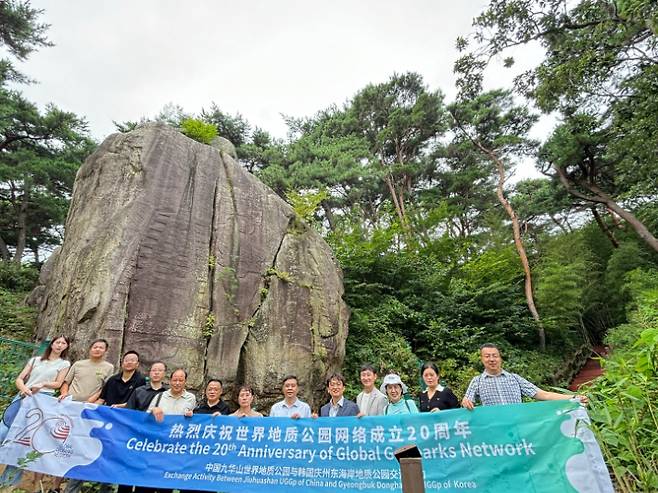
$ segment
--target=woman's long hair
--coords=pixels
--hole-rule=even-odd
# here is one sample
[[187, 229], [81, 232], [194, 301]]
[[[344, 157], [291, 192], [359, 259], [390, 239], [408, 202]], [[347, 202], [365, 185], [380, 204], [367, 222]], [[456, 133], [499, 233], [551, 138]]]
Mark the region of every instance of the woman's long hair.
[[54, 342], [61, 338], [65, 340], [67, 344], [67, 346], [60, 355], [63, 360], [66, 356], [70, 347], [70, 339], [66, 336], [62, 335], [58, 335], [52, 339], [50, 343], [44, 352], [40, 359], [43, 361], [48, 360], [52, 352], [52, 346]]

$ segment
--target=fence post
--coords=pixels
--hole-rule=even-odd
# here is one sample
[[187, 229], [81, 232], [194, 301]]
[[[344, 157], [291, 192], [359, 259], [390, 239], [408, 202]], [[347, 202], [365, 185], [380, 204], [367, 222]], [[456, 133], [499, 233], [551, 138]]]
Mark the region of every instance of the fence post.
[[416, 445], [407, 445], [397, 449], [394, 454], [400, 465], [402, 489], [402, 493], [425, 493], [423, 468], [422, 467], [422, 460], [420, 452]]

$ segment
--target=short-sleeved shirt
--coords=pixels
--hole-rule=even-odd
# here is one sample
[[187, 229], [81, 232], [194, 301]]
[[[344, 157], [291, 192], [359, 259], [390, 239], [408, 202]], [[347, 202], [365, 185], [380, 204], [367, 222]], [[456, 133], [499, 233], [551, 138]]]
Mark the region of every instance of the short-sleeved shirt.
[[150, 384], [146, 384], [135, 389], [130, 396], [126, 404], [126, 408], [136, 410], [145, 411], [148, 409], [151, 402], [158, 393], [164, 392], [169, 389], [164, 385], [157, 389], [154, 389]]
[[466, 398], [473, 402], [480, 401], [484, 406], [493, 405], [501, 405], [522, 403], [522, 397], [534, 397], [540, 389], [519, 375], [502, 370], [500, 374], [496, 375], [490, 375], [486, 371], [472, 379], [465, 394]]
[[69, 393], [75, 401], [85, 401], [90, 397], [101, 389], [104, 383], [113, 372], [114, 368], [112, 364], [104, 360], [96, 362], [89, 359], [76, 361], [69, 370], [65, 378], [65, 382], [69, 385]]
[[365, 390], [358, 394], [356, 402], [361, 412], [368, 416], [382, 415], [385, 407], [388, 403], [388, 399], [382, 392], [375, 388], [371, 392], [366, 394]]
[[123, 380], [121, 372], [110, 377], [106, 382], [99, 397], [104, 400], [106, 405], [110, 405], [123, 404], [127, 402], [130, 396], [136, 388], [145, 385], [146, 381], [144, 376], [136, 370], [127, 381]]
[[422, 392], [419, 399], [421, 412], [428, 412], [436, 408], [440, 410], [460, 408], [459, 403], [457, 398], [451, 390], [451, 388], [439, 386], [430, 399], [427, 390]]
[[194, 410], [194, 413], [203, 414], [213, 414], [218, 412], [222, 415], [230, 415], [231, 412], [229, 407], [224, 401], [220, 400], [212, 406], [209, 405], [207, 401], [203, 400]]
[[414, 401], [403, 398], [398, 402], [394, 403], [389, 403], [385, 406], [383, 415], [413, 414], [418, 414], [419, 411]]
[[187, 410], [193, 411], [196, 406], [196, 397], [191, 393], [185, 390], [180, 396], [175, 396], [171, 394], [171, 390], [167, 390], [153, 399], [149, 405], [148, 410], [158, 407], [162, 408], [165, 415], [184, 415]]
[[288, 405], [285, 400], [285, 399], [274, 404], [271, 409], [269, 415], [271, 417], [290, 417], [297, 412], [301, 418], [311, 418], [311, 410], [308, 404], [298, 399], [292, 404]]
[[[70, 367], [70, 361], [59, 358], [52, 360], [42, 360], [41, 357], [35, 357], [30, 359], [29, 364], [31, 367], [29, 377], [25, 383], [26, 387], [30, 388], [35, 385], [55, 381], [60, 371], [69, 367]], [[52, 388], [42, 387], [41, 392], [52, 394], [56, 390]]]

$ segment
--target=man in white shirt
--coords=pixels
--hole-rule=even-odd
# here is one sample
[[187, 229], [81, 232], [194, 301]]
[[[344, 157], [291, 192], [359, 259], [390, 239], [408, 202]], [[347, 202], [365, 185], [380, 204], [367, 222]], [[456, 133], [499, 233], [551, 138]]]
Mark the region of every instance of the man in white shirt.
[[297, 377], [293, 375], [288, 375], [283, 379], [282, 389], [285, 400], [275, 403], [271, 408], [269, 417], [289, 417], [294, 419], [311, 417], [311, 410], [308, 404], [298, 399], [297, 395], [299, 390]]
[[378, 389], [375, 386], [377, 375], [375, 368], [370, 364], [364, 364], [360, 370], [360, 379], [363, 386], [363, 391], [357, 397], [356, 402], [360, 411], [358, 416], [371, 416], [382, 415], [385, 407], [388, 403], [387, 397]]
[[149, 406], [148, 410], [158, 422], [162, 422], [165, 415], [183, 415], [188, 417], [192, 416], [194, 408], [196, 407], [196, 397], [185, 389], [187, 373], [184, 369], [180, 368], [173, 371], [170, 378], [170, 388], [154, 397]]

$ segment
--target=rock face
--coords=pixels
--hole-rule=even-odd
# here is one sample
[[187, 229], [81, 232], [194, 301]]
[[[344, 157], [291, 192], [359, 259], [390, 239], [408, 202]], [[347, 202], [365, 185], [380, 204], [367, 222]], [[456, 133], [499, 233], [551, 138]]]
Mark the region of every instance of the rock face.
[[50, 260], [36, 299], [40, 308], [38, 336], [42, 338], [61, 333], [74, 337], [73, 358], [84, 358], [90, 341], [101, 336], [110, 342], [109, 360], [116, 364], [121, 353], [132, 348], [140, 353], [143, 367], [156, 360], [163, 360], [170, 369], [180, 366], [189, 370], [188, 386], [199, 389], [208, 376], [223, 379], [226, 388], [245, 383], [253, 386], [261, 409], [280, 397], [280, 380], [289, 373], [298, 375], [304, 398], [317, 405], [323, 399], [324, 377], [342, 364], [347, 333], [348, 311], [343, 299], [342, 275], [326, 243], [313, 230], [297, 220], [293, 210], [224, 151], [194, 141], [164, 125], [145, 125], [130, 133], [111, 135], [78, 171], [66, 228], [66, 238], [59, 252]]

